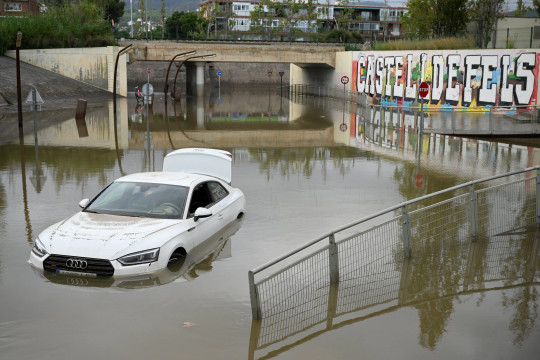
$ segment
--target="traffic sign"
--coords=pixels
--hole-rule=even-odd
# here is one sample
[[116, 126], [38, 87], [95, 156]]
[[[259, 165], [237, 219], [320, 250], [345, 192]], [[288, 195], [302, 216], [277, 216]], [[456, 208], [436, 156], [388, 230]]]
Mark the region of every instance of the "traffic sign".
[[145, 96], [149, 96], [153, 94], [154, 90], [152, 85], [148, 83], [145, 83], [142, 88], [142, 94]]
[[429, 85], [427, 84], [428, 83], [424, 81], [420, 84], [419, 89], [419, 96], [423, 98], [425, 98], [427, 95], [429, 91]]
[[423, 186], [424, 182], [424, 176], [423, 174], [419, 172], [414, 177], [414, 181], [415, 185], [417, 188], [421, 188]]
[[220, 71], [218, 71], [217, 74], [218, 76], [222, 76], [222, 72]]
[[341, 82], [344, 86], [345, 85], [349, 82], [349, 80], [348, 76], [342, 76], [341, 78]]

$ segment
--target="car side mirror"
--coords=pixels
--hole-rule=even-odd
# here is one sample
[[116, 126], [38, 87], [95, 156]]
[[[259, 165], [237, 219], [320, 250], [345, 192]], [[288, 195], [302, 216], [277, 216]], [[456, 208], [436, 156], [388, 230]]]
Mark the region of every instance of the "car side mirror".
[[198, 207], [200, 208], [197, 208], [194, 214], [194, 221], [198, 221], [199, 218], [206, 218], [212, 216], [212, 214], [210, 210], [206, 208], [202, 207]]
[[79, 206], [84, 209], [90, 202], [91, 201], [87, 198], [85, 199], [84, 199], [79, 202]]

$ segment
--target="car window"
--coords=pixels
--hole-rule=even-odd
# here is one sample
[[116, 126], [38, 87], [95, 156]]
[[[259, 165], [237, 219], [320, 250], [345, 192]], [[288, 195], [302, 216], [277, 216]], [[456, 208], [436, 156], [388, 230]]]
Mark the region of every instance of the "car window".
[[214, 202], [208, 187], [208, 183], [202, 183], [197, 185], [196, 185], [193, 191], [190, 203], [188, 210], [188, 218], [193, 216], [197, 208], [202, 207], [209, 208]]
[[226, 197], [229, 193], [220, 183], [216, 182], [206, 182], [197, 185], [194, 189], [188, 210], [188, 218], [193, 217], [194, 214], [197, 208], [202, 207], [209, 208]]
[[220, 184], [217, 182], [209, 182], [208, 185], [210, 192], [212, 195], [214, 202], [215, 203], [216, 203], [226, 197], [228, 194], [227, 190]]
[[187, 191], [186, 187], [153, 183], [115, 182], [97, 196], [85, 210], [88, 212], [113, 214], [131, 216], [138, 216], [164, 218], [175, 219], [180, 218], [183, 212]]

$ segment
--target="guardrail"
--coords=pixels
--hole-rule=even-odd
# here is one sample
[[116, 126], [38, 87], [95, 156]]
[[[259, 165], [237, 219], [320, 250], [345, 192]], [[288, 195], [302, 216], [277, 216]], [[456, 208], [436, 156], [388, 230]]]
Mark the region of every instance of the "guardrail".
[[[384, 274], [389, 273], [396, 262], [412, 257], [416, 249], [426, 245], [426, 240], [436, 240], [441, 247], [446, 242], [469, 238], [473, 243], [480, 237], [488, 237], [508, 231], [534, 224], [540, 225], [540, 166], [525, 169], [469, 182], [401, 203], [329, 232], [271, 261], [248, 272], [251, 305], [253, 319], [259, 319], [279, 313], [281, 305], [292, 297], [301, 297], [306, 304], [316, 300], [306, 289], [320, 288], [329, 283], [333, 284], [356, 279], [359, 269], [365, 266], [381, 266], [372, 282], [384, 282], [388, 280]], [[281, 269], [269, 274], [262, 275], [279, 264]], [[309, 249], [312, 253], [299, 259], [300, 254]], [[264, 276], [256, 281], [255, 275]], [[337, 235], [344, 238], [336, 240]]]

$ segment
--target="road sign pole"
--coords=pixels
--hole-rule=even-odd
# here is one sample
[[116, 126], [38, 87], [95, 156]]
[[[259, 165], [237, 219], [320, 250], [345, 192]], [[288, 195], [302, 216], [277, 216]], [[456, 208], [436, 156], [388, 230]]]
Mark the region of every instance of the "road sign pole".
[[424, 104], [424, 99], [422, 96], [421, 101], [421, 115], [420, 130], [419, 128], [420, 133], [423, 133], [424, 121], [424, 112], [423, 108]]
[[33, 85], [31, 90], [32, 94], [32, 100], [33, 114], [34, 130], [35, 144], [37, 144], [37, 118], [36, 114], [37, 110], [37, 100], [36, 89]]

